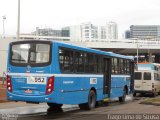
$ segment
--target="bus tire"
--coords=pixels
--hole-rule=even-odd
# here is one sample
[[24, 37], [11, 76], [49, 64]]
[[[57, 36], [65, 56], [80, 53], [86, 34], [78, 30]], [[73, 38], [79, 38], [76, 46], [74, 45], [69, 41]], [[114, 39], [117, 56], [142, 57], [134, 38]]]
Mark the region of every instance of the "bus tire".
[[61, 108], [63, 104], [50, 103], [47, 103], [47, 104], [50, 108], [54, 108], [57, 109]]
[[95, 108], [96, 107], [98, 107], [102, 105], [103, 103], [103, 101], [97, 101], [96, 104]]
[[125, 102], [126, 98], [127, 91], [125, 87], [123, 91], [123, 96], [119, 97], [119, 102]]
[[133, 97], [136, 97], [136, 92], [134, 92], [133, 95]]
[[156, 91], [155, 90], [152, 94], [152, 97], [156, 97], [157, 95]]
[[96, 104], [96, 94], [94, 90], [90, 90], [88, 97], [88, 102], [87, 103], [79, 104], [79, 108], [82, 110], [90, 110], [95, 108]]

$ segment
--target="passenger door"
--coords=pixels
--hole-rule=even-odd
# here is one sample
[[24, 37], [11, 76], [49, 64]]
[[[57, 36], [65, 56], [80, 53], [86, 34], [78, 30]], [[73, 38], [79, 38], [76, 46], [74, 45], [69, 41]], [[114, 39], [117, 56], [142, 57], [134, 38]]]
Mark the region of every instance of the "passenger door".
[[107, 58], [104, 58], [103, 61], [103, 67], [104, 81], [104, 87], [103, 92], [104, 94], [108, 94], [110, 97], [110, 93], [111, 81], [111, 59]]
[[152, 79], [151, 81], [152, 77], [150, 76], [152, 76], [151, 72], [144, 72], [143, 75], [142, 88], [142, 90], [146, 91], [151, 90], [152, 90]]

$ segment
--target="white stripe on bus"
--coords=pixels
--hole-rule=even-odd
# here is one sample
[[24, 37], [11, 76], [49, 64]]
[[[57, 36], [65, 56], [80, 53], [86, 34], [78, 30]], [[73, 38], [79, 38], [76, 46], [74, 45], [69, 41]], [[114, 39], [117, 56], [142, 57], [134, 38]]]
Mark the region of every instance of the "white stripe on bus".
[[111, 75], [111, 77], [132, 77], [129, 75]]
[[8, 75], [13, 76], [44, 76], [48, 77], [52, 76], [59, 77], [103, 77], [103, 75], [93, 75], [89, 74], [91, 75], [81, 74], [43, 74], [29, 73], [8, 73]]
[[[44, 76], [48, 77], [52, 76], [59, 77], [102, 77], [105, 75], [99, 75], [91, 74], [87, 75], [89, 74], [85, 75], [87, 74], [44, 74], [30, 73], [8, 73], [8, 75], [13, 76]], [[111, 77], [130, 77], [130, 75], [111, 75]]]

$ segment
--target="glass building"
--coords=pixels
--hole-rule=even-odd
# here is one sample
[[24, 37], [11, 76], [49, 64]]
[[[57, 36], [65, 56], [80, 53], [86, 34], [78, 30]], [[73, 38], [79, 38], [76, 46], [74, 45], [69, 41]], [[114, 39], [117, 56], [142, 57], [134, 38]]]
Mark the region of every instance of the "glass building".
[[160, 38], [160, 25], [131, 25], [130, 28], [130, 38], [134, 38], [147, 39], [151, 39]]

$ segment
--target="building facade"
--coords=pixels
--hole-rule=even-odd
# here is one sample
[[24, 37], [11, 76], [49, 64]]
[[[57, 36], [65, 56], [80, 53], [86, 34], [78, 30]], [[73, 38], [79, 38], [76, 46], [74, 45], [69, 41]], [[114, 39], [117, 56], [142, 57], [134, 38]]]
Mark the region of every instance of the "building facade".
[[62, 35], [62, 31], [60, 30], [54, 30], [51, 28], [42, 28], [36, 27], [36, 31], [34, 32], [33, 33], [38, 36], [52, 36], [61, 37]]
[[[63, 36], [61, 37], [70, 37], [70, 41], [81, 41], [81, 26], [80, 25], [76, 25], [74, 26], [70, 26], [62, 28], [62, 31], [63, 35], [62, 33]], [[65, 34], [64, 35], [64, 33], [65, 33]]]
[[[69, 35], [71, 41], [90, 41], [94, 39], [97, 39], [98, 37], [98, 27], [94, 25], [89, 22], [87, 23], [83, 23], [80, 25], [69, 26], [67, 27], [62, 28], [62, 32], [63, 30], [68, 31]], [[65, 37], [67, 37], [66, 35]]]
[[124, 35], [125, 39], [127, 39], [131, 38], [130, 34], [130, 30], [126, 30], [125, 33], [125, 37]]
[[90, 22], [86, 22], [79, 25], [70, 26], [64, 27], [60, 30], [54, 30], [50, 28], [43, 28], [36, 27], [36, 31], [32, 33], [33, 35], [40, 36], [45, 36], [62, 37], [70, 37], [70, 41], [107, 41], [109, 39], [118, 39], [118, 31], [117, 24], [114, 22], [107, 22], [107, 24], [103, 26], [99, 26], [95, 25]]
[[70, 31], [68, 32], [71, 39], [71, 41], [107, 41], [109, 39], [118, 39], [118, 28], [116, 23], [114, 22], [107, 22], [107, 24], [103, 26], [99, 26], [95, 25], [90, 22], [85, 22], [87, 23], [83, 23], [80, 25], [71, 26], [62, 28], [62, 30], [66, 30]]
[[82, 37], [82, 41], [86, 40], [84, 41], [90, 41], [98, 38], [98, 27], [89, 22], [87, 23], [85, 23], [81, 24], [81, 32], [82, 36], [80, 37]]
[[98, 39], [100, 39], [104, 41], [105, 39], [106, 41], [106, 26], [98, 26]]
[[147, 39], [151, 39], [160, 38], [160, 25], [131, 25], [130, 28], [130, 38], [134, 38]]
[[107, 39], [118, 39], [118, 27], [117, 23], [110, 21], [112, 22], [107, 22], [106, 27], [106, 35]]

